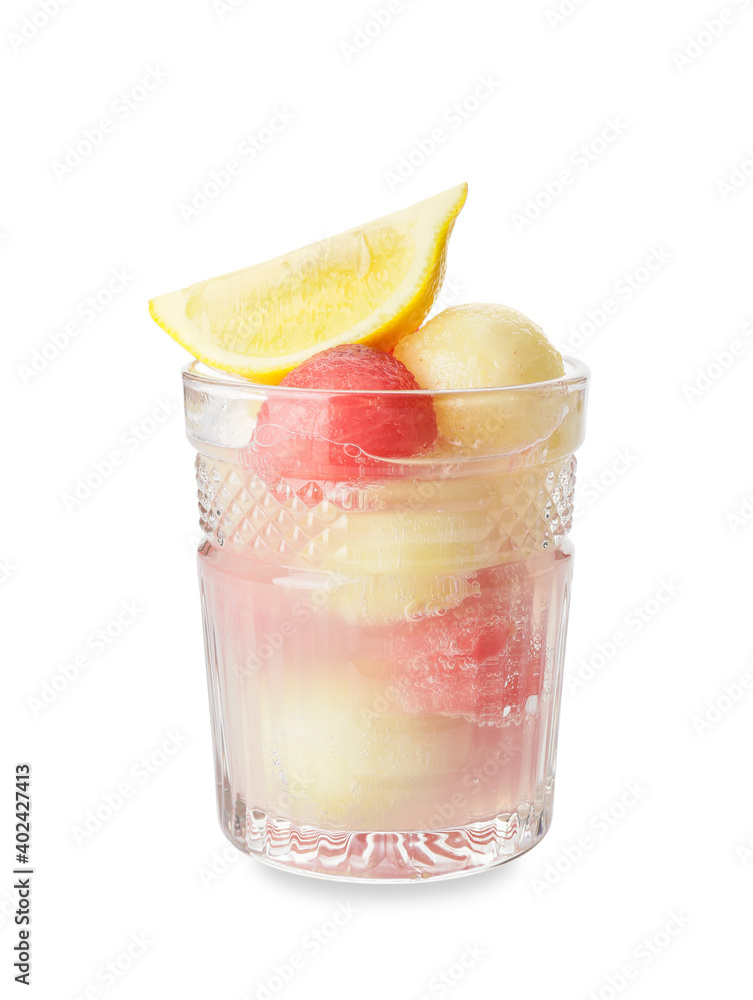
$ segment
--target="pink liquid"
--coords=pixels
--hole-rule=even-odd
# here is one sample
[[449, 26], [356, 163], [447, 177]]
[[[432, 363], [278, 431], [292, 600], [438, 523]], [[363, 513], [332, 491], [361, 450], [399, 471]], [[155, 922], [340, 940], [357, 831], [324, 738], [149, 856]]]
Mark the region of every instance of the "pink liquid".
[[567, 545], [513, 563], [467, 571], [457, 577], [336, 573], [291, 567], [256, 558], [253, 549], [204, 543], [199, 558], [216, 756], [220, 818], [226, 834], [241, 848], [275, 863], [332, 875], [407, 878], [456, 873], [499, 862], [532, 846], [545, 833], [551, 809], [562, 650], [572, 558]]

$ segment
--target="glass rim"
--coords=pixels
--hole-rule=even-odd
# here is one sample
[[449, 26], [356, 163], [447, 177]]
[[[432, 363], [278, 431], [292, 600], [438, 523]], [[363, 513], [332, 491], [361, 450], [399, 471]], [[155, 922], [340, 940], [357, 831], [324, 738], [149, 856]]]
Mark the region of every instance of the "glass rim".
[[417, 389], [386, 390], [303, 388], [255, 382], [230, 372], [213, 368], [200, 360], [193, 360], [182, 369], [183, 384], [198, 388], [213, 388], [236, 391], [240, 394], [276, 396], [282, 399], [291, 399], [304, 394], [361, 398], [408, 397], [414, 398], [420, 396], [433, 398], [465, 396], [481, 396], [500, 393], [514, 393], [523, 391], [564, 390], [582, 388], [588, 384], [591, 373], [587, 365], [579, 359], [564, 354], [565, 375], [554, 379], [514, 385], [437, 390]]

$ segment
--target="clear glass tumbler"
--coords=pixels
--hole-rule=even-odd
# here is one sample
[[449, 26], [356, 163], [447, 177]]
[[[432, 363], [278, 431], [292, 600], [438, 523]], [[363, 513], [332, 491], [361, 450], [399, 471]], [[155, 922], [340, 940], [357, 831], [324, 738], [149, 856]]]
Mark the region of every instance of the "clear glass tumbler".
[[[257, 385], [193, 363], [184, 370], [187, 435], [195, 448], [201, 527], [199, 569], [220, 823], [226, 836], [242, 851], [278, 867], [324, 877], [395, 881], [454, 876], [496, 866], [528, 850], [546, 834], [551, 817], [572, 551], [566, 538], [571, 526], [577, 449], [584, 433], [588, 369], [568, 358], [564, 378], [532, 385], [458, 392], [336, 392]], [[406, 458], [405, 433], [420, 417], [420, 407], [433, 407], [440, 433], [431, 451]], [[355, 421], [360, 429], [357, 445], [336, 432]], [[388, 454], [375, 454], [369, 442], [392, 441]]]

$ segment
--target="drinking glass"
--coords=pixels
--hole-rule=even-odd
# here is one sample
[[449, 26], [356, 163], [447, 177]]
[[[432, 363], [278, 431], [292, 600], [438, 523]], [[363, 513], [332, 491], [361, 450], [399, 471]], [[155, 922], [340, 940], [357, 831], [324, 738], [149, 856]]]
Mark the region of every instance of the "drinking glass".
[[[183, 371], [187, 433], [195, 451], [202, 540], [198, 557], [219, 818], [223, 832], [239, 850], [277, 867], [332, 878], [397, 881], [454, 876], [494, 867], [530, 849], [545, 835], [551, 821], [564, 650], [573, 558], [570, 542], [577, 449], [583, 437], [589, 371], [580, 362], [565, 358], [565, 377], [532, 385], [453, 392], [324, 391], [255, 384], [194, 362]], [[429, 400], [441, 432], [431, 451], [405, 458], [401, 435]], [[311, 427], [361, 427], [358, 442], [333, 434], [296, 432]], [[363, 443], [390, 440], [377, 455]]]

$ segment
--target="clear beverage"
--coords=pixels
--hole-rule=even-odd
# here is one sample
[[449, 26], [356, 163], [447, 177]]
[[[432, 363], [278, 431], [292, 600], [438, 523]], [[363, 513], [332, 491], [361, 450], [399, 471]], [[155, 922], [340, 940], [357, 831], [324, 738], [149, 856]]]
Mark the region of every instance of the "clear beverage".
[[565, 418], [547, 442], [510, 454], [441, 454], [421, 463], [404, 462], [356, 481], [312, 466], [312, 477], [275, 476], [260, 469], [247, 447], [260, 402], [276, 390], [206, 375], [192, 365], [185, 374], [188, 433], [198, 450], [197, 477], [204, 535], [199, 562], [220, 821], [225, 834], [238, 848], [271, 864], [325, 877], [406, 880], [449, 876], [490, 868], [531, 848], [545, 833], [551, 821], [557, 730], [572, 554], [566, 535], [571, 523], [576, 448], [582, 429], [585, 374], [566, 387]]

